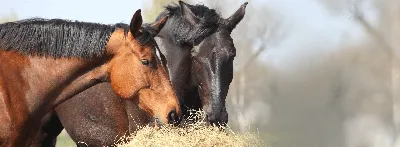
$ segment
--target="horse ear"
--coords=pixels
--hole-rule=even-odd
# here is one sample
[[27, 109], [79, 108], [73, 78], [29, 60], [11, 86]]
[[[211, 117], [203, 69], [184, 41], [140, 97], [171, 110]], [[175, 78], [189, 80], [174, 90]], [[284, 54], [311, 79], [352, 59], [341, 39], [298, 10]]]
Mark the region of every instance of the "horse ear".
[[135, 37], [136, 37], [140, 35], [140, 30], [143, 22], [141, 14], [141, 9], [138, 9], [133, 16], [130, 24], [130, 30], [134, 38]]
[[182, 1], [179, 1], [180, 9], [182, 15], [190, 24], [195, 25], [199, 23], [200, 21], [200, 19], [196, 16], [194, 15], [192, 11], [187, 4]]
[[227, 19], [228, 25], [229, 26], [232, 31], [236, 26], [243, 18], [245, 14], [245, 10], [248, 3], [249, 2], [244, 2], [246, 3], [242, 4], [240, 8], [232, 15]]
[[160, 20], [157, 22], [153, 22], [155, 23], [151, 24], [151, 26], [156, 32], [158, 34], [164, 26], [169, 16], [166, 16], [164, 17]]

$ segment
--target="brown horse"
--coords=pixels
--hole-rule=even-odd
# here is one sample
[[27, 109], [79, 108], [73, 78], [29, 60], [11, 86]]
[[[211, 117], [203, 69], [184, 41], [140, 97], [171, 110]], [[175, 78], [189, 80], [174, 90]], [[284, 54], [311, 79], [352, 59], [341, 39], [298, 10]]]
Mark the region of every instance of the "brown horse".
[[[155, 39], [160, 49], [166, 57], [169, 74], [171, 80], [178, 97], [182, 102], [182, 113], [188, 115], [187, 109], [202, 109], [206, 111], [207, 119], [205, 120], [211, 124], [220, 125], [226, 124], [228, 120], [228, 116], [225, 105], [225, 100], [228, 90], [229, 85], [232, 79], [233, 67], [232, 63], [236, 53], [236, 49], [230, 34], [237, 24], [241, 21], [244, 16], [247, 3], [242, 4], [233, 15], [226, 19], [221, 17], [215, 10], [202, 5], [190, 5], [181, 1], [176, 5], [171, 5], [167, 6], [154, 23], [148, 25], [153, 25], [167, 16], [169, 17], [165, 25]], [[109, 83], [103, 84], [99, 84], [79, 94], [73, 98], [57, 106], [53, 112], [48, 114], [45, 120], [43, 118], [41, 133], [38, 134], [35, 145], [40, 146], [55, 146], [56, 137], [61, 132], [64, 127], [74, 141], [83, 146], [97, 146], [112, 145], [118, 138], [126, 133], [134, 133], [139, 125], [146, 124], [153, 120], [149, 117], [129, 101], [122, 101], [112, 92]]]
[[29, 146], [38, 129], [42, 118], [56, 106], [77, 94], [101, 82], [109, 82], [114, 92], [124, 99], [131, 99], [142, 109], [165, 123], [177, 122], [181, 114], [179, 102], [165, 71], [155, 53], [155, 44], [154, 37], [161, 29], [166, 21], [167, 16], [147, 29], [141, 29], [142, 23], [140, 8], [134, 15], [129, 25], [118, 24], [114, 25], [106, 25], [91, 23], [77, 22], [55, 19], [50, 20], [40, 19], [33, 19], [0, 24], [0, 146]]

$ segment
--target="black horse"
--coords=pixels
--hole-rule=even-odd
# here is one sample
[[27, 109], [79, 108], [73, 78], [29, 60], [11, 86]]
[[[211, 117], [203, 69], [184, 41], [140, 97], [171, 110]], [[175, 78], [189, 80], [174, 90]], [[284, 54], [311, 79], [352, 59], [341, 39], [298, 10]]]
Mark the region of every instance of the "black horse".
[[[203, 5], [189, 5], [179, 0], [179, 5], [167, 6], [164, 11], [160, 14], [155, 22], [168, 15], [169, 17], [165, 25], [156, 38], [157, 43], [163, 55], [165, 55], [170, 78], [178, 96], [181, 100], [183, 113], [187, 115], [189, 109], [203, 109], [206, 113], [206, 119], [210, 124], [219, 125], [225, 125], [228, 121], [228, 114], [226, 110], [225, 101], [228, 91], [228, 89], [233, 77], [233, 61], [236, 54], [236, 49], [230, 34], [237, 24], [241, 21], [244, 16], [247, 2], [240, 7], [234, 14], [227, 19], [223, 19], [214, 9], [210, 9]], [[142, 124], [146, 124], [152, 121], [151, 117], [148, 117], [146, 113], [140, 110], [129, 101], [121, 101], [111, 90], [109, 84], [101, 84], [85, 91], [56, 107], [54, 112], [47, 115], [42, 121], [42, 128], [34, 144], [40, 146], [54, 146], [56, 138], [64, 127], [74, 141], [80, 143], [91, 146], [112, 145], [117, 137], [136, 130], [138, 125]]]

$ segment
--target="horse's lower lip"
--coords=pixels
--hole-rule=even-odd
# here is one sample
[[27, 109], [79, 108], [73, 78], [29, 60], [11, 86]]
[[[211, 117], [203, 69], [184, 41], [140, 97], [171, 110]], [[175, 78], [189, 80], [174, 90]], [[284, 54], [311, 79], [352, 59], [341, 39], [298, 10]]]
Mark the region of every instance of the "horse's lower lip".
[[154, 120], [154, 128], [156, 129], [160, 129], [158, 128], [162, 125], [161, 124], [157, 118]]
[[228, 121], [218, 120], [208, 120], [208, 117], [206, 117], [207, 123], [214, 126], [222, 127], [226, 126], [227, 122]]
[[[151, 125], [154, 126], [155, 129], [159, 129], [160, 126], [161, 128], [162, 124], [158, 118], [154, 118], [154, 121], [150, 122]], [[152, 123], [153, 123], [153, 124], [152, 125]]]

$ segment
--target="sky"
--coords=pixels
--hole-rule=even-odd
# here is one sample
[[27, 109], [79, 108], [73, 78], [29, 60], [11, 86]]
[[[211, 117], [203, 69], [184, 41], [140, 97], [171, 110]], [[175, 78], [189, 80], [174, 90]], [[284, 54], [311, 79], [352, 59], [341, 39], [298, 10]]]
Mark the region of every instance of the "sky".
[[16, 13], [19, 19], [31, 18], [32, 17], [55, 18], [67, 19], [74, 20], [112, 24], [121, 22], [128, 23], [136, 10], [143, 7], [143, 1], [133, 0], [113, 0], [115, 1], [105, 0], [0, 0], [1, 6], [0, 12], [0, 16], [4, 16], [12, 12]]
[[[362, 38], [363, 34], [359, 26], [352, 21], [347, 14], [334, 14], [330, 12], [320, 3], [316, 0], [251, 0], [247, 9], [248, 11], [255, 7], [260, 7], [271, 10], [280, 16], [283, 23], [281, 29], [284, 29], [287, 34], [277, 45], [270, 48], [261, 56], [262, 60], [267, 60], [272, 63], [277, 63], [286, 64], [288, 59], [296, 59], [301, 54], [309, 54], [314, 57], [313, 53], [318, 52], [337, 49], [337, 46], [345, 40], [356, 40]], [[98, 0], [12, 0], [0, 0], [2, 7], [0, 10], [0, 16], [4, 16], [12, 12], [16, 13], [19, 19], [35, 17], [52, 18], [58, 18], [108, 24], [121, 23], [119, 22], [128, 23], [136, 10], [145, 7], [146, 0], [116, 0], [112, 1]], [[230, 16], [244, 1], [239, 4], [233, 3], [221, 12], [224, 17]], [[204, 4], [213, 8], [211, 5], [206, 2]], [[244, 17], [252, 17], [249, 14]], [[250, 18], [256, 20], [261, 18]], [[201, 3], [203, 1], [197, 0]]]
[[[322, 53], [326, 55], [340, 48], [339, 46], [343, 45], [344, 42], [357, 42], [365, 39], [364, 30], [351, 18], [349, 18], [350, 14], [346, 12], [333, 12], [329, 10], [318, 0], [263, 0], [261, 3], [267, 9], [279, 16], [278, 20], [283, 22], [279, 28], [283, 30], [284, 36], [277, 44], [268, 48], [260, 58], [262, 60], [283, 68], [287, 67], [290, 68], [296, 65], [292, 64], [304, 64], [297, 61], [304, 59], [305, 58], [320, 58]], [[254, 18], [256, 22], [258, 18]], [[255, 5], [260, 6], [260, 4]]]

